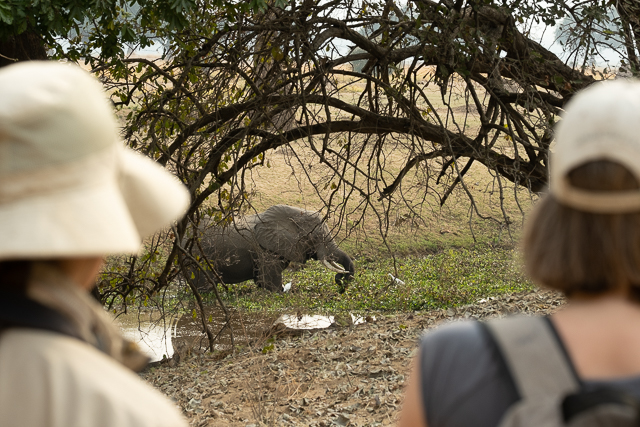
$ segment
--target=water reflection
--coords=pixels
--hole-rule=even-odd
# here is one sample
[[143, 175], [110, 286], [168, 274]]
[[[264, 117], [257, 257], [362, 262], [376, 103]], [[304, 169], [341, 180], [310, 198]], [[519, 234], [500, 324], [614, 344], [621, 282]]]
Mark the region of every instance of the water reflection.
[[127, 339], [137, 343], [142, 351], [150, 357], [152, 362], [172, 357], [174, 351], [172, 339], [177, 336], [178, 316], [162, 316], [160, 312], [156, 311], [147, 311], [145, 312], [131, 313], [119, 315], [117, 319], [124, 335]]
[[[175, 349], [208, 348], [207, 338], [203, 331], [202, 320], [189, 314], [178, 316], [162, 316], [159, 311], [146, 311], [146, 312], [123, 314], [118, 317], [118, 321], [125, 337], [139, 345], [142, 351], [150, 357], [152, 362], [172, 357]], [[240, 345], [245, 345], [260, 337], [271, 327], [278, 314], [266, 313], [253, 313], [233, 312], [231, 318], [231, 327], [233, 331], [233, 344]], [[207, 324], [216, 339], [214, 350], [221, 350], [229, 349], [232, 344], [230, 328], [226, 327], [226, 319], [224, 313], [215, 306], [207, 308]]]

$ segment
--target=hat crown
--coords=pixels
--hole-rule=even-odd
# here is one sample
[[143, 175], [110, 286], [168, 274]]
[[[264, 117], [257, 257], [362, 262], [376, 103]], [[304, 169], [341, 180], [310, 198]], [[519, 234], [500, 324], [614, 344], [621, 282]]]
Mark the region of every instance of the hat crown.
[[189, 193], [178, 180], [157, 163], [123, 146], [118, 137], [117, 123], [111, 104], [99, 82], [80, 67], [51, 61], [33, 61], [9, 65], [0, 69], [0, 259], [28, 259], [115, 254], [138, 251], [142, 239], [165, 227], [184, 213], [189, 204]]
[[640, 181], [640, 82], [633, 79], [622, 79], [596, 83], [576, 95], [569, 103], [556, 128], [556, 145], [550, 161], [550, 193], [559, 201], [580, 210], [598, 213], [610, 213], [640, 211], [640, 192], [608, 192], [604, 194], [575, 188], [569, 183], [568, 174], [577, 167], [593, 161], [606, 160], [618, 163], [624, 166]]
[[620, 153], [619, 149], [640, 153], [640, 82], [628, 79], [598, 83], [579, 93], [571, 100], [556, 129], [556, 152], [552, 155], [555, 166], [575, 167], [592, 160], [607, 159], [621, 162], [626, 165], [638, 159], [629, 159], [626, 153]]
[[114, 145], [118, 139], [116, 121], [109, 102], [103, 94], [102, 86], [96, 79], [75, 65], [63, 65], [53, 62], [24, 62], [0, 69], [0, 91], [2, 98], [0, 105], [0, 176], [32, 171], [81, 159], [88, 155], [104, 150]]

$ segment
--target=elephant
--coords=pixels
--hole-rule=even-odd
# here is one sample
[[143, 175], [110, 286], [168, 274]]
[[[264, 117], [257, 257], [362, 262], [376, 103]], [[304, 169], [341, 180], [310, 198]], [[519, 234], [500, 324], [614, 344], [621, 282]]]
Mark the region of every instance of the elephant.
[[[355, 273], [355, 266], [350, 256], [340, 249], [331, 236], [328, 226], [324, 223], [319, 212], [314, 212], [287, 205], [275, 205], [260, 213], [239, 218], [226, 227], [199, 227], [200, 241], [204, 256], [210, 261], [225, 284], [233, 284], [252, 279], [258, 286], [271, 291], [282, 292], [282, 271], [292, 262], [303, 263], [311, 259], [322, 261], [327, 268], [336, 273], [335, 280], [339, 287], [340, 292], [344, 292], [346, 282], [352, 279]], [[200, 289], [205, 289], [211, 286], [201, 272], [194, 272], [196, 286]]]

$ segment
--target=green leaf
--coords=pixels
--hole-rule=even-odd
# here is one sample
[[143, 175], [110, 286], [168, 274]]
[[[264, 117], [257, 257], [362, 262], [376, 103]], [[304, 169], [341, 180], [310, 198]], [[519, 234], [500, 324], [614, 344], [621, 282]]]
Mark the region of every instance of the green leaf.
[[283, 57], [285, 56], [281, 49], [278, 47], [276, 46], [272, 48], [271, 53], [273, 58], [277, 61], [280, 61], [285, 58]]
[[8, 5], [1, 3], [0, 4], [0, 21], [2, 21], [10, 25], [13, 23], [13, 16], [11, 13], [11, 9]]

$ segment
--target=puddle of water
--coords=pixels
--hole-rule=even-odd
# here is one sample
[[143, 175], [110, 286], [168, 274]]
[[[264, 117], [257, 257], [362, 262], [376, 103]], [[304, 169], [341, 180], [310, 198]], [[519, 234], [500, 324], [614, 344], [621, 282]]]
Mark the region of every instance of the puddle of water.
[[[124, 336], [130, 340], [137, 343], [143, 352], [151, 358], [151, 362], [160, 361], [165, 357], [169, 358], [173, 356], [175, 348], [185, 347], [190, 348], [208, 348], [207, 336], [202, 331], [201, 318], [194, 319], [189, 313], [181, 316], [163, 317], [156, 311], [122, 314], [117, 318]], [[254, 340], [262, 337], [265, 330], [269, 330], [278, 314], [251, 314], [239, 312], [232, 313], [231, 324], [234, 335], [234, 344], [245, 345]], [[231, 334], [228, 327], [222, 330], [226, 322], [224, 314], [219, 308], [213, 307], [206, 308], [208, 316], [207, 323], [214, 336], [218, 335], [214, 349], [219, 350], [229, 349], [232, 345]]]
[[[288, 328], [301, 330], [322, 329], [330, 327], [335, 321], [334, 316], [312, 315], [281, 315], [273, 324], [281, 323]], [[349, 313], [351, 317], [352, 323], [354, 325], [362, 324], [368, 321], [374, 321], [376, 320], [375, 316], [366, 316], [356, 315]]]
[[[203, 349], [209, 347], [206, 335], [202, 333], [202, 324], [199, 318], [193, 319], [192, 315], [174, 316], [163, 316], [157, 311], [123, 314], [117, 318], [125, 337], [139, 345], [142, 351], [151, 357], [152, 362], [172, 357], [174, 353], [174, 348], [186, 347], [188, 348], [199, 347]], [[234, 345], [246, 345], [264, 337], [264, 332], [274, 324], [281, 323], [288, 329], [301, 330], [324, 329], [332, 325], [335, 320], [334, 316], [310, 315], [281, 315], [265, 313], [254, 313], [232, 312], [231, 325], [234, 330]], [[207, 307], [209, 317], [207, 322], [214, 336], [219, 335], [215, 344], [215, 350], [229, 349], [232, 344], [229, 328], [222, 330], [226, 322], [224, 314], [218, 307]], [[353, 325], [361, 324], [366, 322], [366, 316], [354, 315], [350, 313]]]

